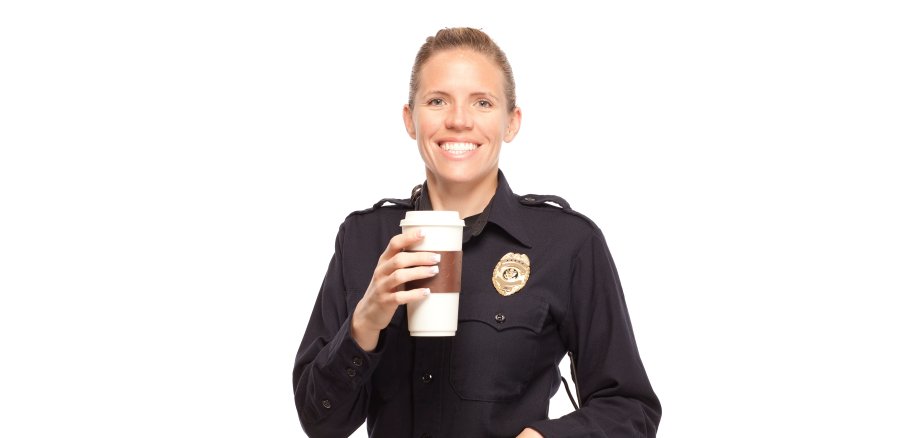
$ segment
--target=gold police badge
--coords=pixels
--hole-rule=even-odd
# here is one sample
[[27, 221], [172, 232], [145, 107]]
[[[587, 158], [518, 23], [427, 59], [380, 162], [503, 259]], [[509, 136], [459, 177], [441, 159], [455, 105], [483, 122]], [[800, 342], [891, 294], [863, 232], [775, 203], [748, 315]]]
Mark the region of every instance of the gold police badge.
[[518, 254], [509, 252], [502, 257], [495, 267], [492, 279], [493, 284], [498, 293], [504, 296], [511, 295], [519, 291], [525, 286], [530, 274], [530, 262], [529, 257], [525, 254]]

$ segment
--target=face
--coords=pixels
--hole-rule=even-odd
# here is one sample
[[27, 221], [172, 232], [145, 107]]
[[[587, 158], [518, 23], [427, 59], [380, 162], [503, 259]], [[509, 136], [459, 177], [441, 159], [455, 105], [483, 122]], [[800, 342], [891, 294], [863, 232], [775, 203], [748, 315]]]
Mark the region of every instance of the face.
[[519, 130], [521, 113], [517, 107], [509, 111], [505, 97], [503, 73], [497, 65], [484, 55], [468, 50], [456, 49], [433, 54], [420, 70], [418, 90], [414, 99], [414, 109], [404, 106], [403, 115], [407, 131], [417, 142], [420, 153], [425, 164], [428, 178], [439, 184], [475, 184], [496, 176], [502, 142], [511, 142]]

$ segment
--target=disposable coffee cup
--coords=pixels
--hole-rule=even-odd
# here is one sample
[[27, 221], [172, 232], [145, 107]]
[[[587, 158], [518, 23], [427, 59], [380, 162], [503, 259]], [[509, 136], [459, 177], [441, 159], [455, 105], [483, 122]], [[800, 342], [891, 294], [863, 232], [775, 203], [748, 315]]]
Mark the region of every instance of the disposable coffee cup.
[[456, 211], [409, 211], [400, 223], [403, 233], [413, 233], [420, 229], [424, 232], [424, 239], [407, 250], [439, 253], [442, 260], [438, 263], [439, 271], [435, 276], [406, 283], [406, 290], [421, 288], [429, 288], [432, 293], [420, 301], [408, 303], [408, 327], [411, 336], [430, 337], [455, 336], [457, 328], [459, 299], [462, 270], [462, 241], [464, 222]]

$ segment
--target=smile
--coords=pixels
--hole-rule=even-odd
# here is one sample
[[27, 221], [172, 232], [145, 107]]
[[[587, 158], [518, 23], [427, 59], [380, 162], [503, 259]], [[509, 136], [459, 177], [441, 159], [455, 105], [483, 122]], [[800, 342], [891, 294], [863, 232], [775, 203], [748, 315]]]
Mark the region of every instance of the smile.
[[445, 142], [438, 145], [443, 150], [453, 155], [462, 155], [466, 153], [475, 150], [480, 146], [478, 144], [465, 142]]

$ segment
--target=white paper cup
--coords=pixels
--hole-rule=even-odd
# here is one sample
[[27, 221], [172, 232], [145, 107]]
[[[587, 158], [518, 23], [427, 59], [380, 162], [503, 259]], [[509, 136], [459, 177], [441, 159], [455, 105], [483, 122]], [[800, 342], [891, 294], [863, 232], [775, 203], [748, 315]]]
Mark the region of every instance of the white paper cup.
[[420, 243], [408, 249], [410, 251], [436, 252], [442, 255], [438, 273], [433, 277], [406, 283], [406, 290], [424, 287], [430, 288], [432, 293], [421, 301], [408, 304], [408, 323], [411, 336], [454, 336], [457, 329], [458, 311], [460, 288], [460, 280], [462, 273], [462, 241], [464, 222], [456, 211], [409, 211], [400, 223], [404, 233], [410, 233], [420, 229], [424, 232], [424, 238]]

